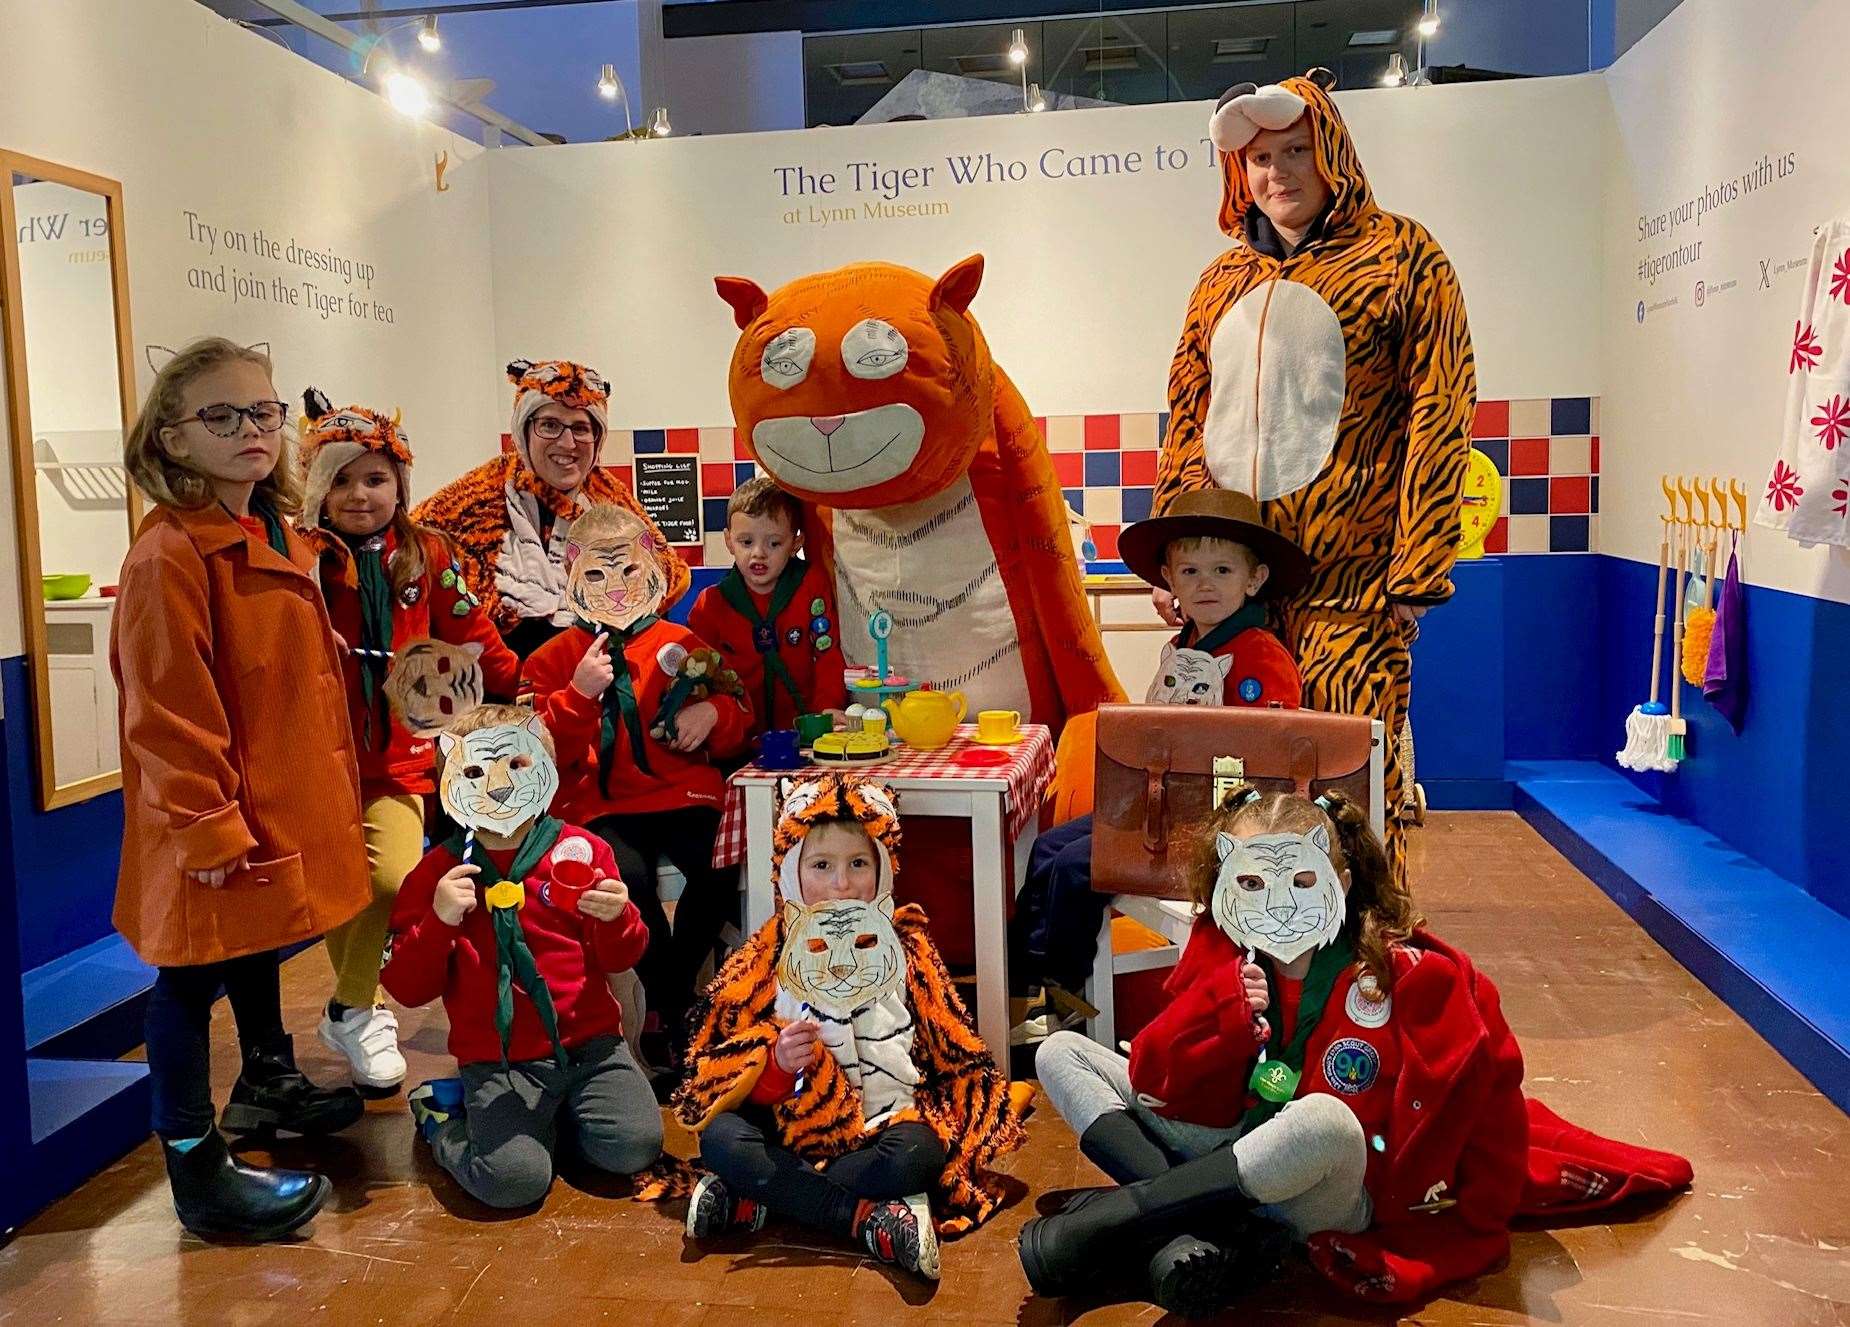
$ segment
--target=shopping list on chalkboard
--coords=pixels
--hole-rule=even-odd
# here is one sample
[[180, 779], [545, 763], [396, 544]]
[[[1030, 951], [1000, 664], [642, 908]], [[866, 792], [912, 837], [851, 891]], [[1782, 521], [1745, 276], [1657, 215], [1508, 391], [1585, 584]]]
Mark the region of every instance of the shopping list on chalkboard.
[[634, 457], [634, 493], [640, 504], [661, 529], [671, 545], [698, 545], [702, 540], [700, 525], [700, 498], [698, 484], [698, 457], [694, 455], [638, 456]]

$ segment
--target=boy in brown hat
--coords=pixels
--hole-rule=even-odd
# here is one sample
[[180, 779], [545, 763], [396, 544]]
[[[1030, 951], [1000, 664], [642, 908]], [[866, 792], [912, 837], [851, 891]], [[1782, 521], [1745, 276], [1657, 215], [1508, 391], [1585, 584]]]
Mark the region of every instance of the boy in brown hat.
[[[1300, 548], [1263, 525], [1256, 502], [1247, 495], [1219, 488], [1181, 493], [1164, 514], [1125, 527], [1119, 538], [1120, 555], [1133, 574], [1173, 593], [1186, 625], [1164, 648], [1145, 702], [1188, 705], [1298, 708], [1302, 683], [1294, 658], [1267, 625], [1263, 594], [1286, 594], [1304, 582], [1311, 564]], [[1036, 984], [1078, 990], [1092, 969], [1100, 926], [1111, 897], [1091, 889], [1091, 815], [1085, 815], [1055, 827], [1037, 838], [1011, 927], [1010, 979], [1018, 996]], [[1035, 1041], [1055, 1021], [1052, 1015], [1020, 1023], [1013, 1041]]]

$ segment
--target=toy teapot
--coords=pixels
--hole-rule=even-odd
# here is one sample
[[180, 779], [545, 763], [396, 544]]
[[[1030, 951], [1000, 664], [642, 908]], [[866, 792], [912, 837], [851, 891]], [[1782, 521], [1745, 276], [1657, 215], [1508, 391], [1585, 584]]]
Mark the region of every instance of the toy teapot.
[[921, 689], [896, 698], [886, 699], [883, 707], [892, 717], [894, 731], [902, 741], [917, 749], [932, 749], [946, 746], [966, 714], [966, 700], [960, 692], [943, 692]]

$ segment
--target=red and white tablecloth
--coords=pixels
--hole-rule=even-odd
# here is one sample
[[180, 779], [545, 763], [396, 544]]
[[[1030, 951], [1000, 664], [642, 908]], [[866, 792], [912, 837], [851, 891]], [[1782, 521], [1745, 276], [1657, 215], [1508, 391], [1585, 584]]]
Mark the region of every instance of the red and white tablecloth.
[[[950, 744], [932, 751], [902, 747], [897, 755], [878, 763], [849, 767], [896, 788], [901, 816], [905, 815], [904, 791], [907, 784], [925, 781], [959, 781], [1006, 782], [1006, 832], [1011, 843], [1037, 814], [1055, 770], [1055, 749], [1049, 728], [1042, 725], [1024, 725], [1020, 742], [1003, 748], [974, 742], [975, 725], [961, 725]], [[750, 764], [731, 776], [713, 856], [714, 867], [728, 866], [743, 860], [746, 847], [746, 820], [742, 787], [813, 775], [843, 767], [814, 764], [793, 771], [767, 771]], [[991, 762], [996, 751], [1008, 753], [1006, 763], [973, 763], [972, 753], [980, 753], [976, 761]]]

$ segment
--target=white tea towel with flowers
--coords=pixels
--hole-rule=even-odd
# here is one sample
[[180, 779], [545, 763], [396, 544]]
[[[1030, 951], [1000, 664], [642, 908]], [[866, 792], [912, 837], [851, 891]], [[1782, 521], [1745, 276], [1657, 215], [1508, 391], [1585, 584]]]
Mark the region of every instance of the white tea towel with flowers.
[[1850, 218], [1824, 226], [1815, 245], [1788, 358], [1789, 383], [1779, 452], [1756, 515], [1756, 523], [1782, 531], [1805, 547], [1820, 543], [1850, 547]]

